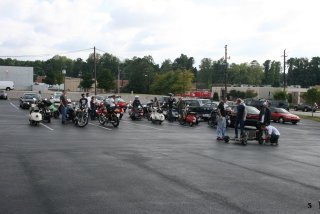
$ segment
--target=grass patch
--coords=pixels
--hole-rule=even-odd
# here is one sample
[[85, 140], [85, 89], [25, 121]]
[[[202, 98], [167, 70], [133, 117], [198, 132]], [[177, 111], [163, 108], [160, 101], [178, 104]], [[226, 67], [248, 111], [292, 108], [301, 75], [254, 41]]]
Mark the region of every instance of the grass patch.
[[300, 118], [312, 120], [318, 122], [320, 122], [320, 117], [315, 117], [314, 115], [314, 117], [307, 115], [295, 114], [298, 115]]

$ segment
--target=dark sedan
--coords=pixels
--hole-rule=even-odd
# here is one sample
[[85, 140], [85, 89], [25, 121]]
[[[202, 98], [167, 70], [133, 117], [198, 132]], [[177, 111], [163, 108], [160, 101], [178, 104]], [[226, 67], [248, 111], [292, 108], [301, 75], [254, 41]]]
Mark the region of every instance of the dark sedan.
[[37, 101], [41, 100], [41, 95], [33, 93], [27, 93], [25, 94], [21, 97], [20, 96], [19, 104], [20, 108], [28, 108], [30, 107], [33, 102], [34, 104], [34, 97], [36, 100]]
[[[256, 127], [258, 123], [260, 111], [256, 108], [252, 106], [245, 106], [247, 113], [246, 121], [245, 122], [245, 126], [252, 126]], [[230, 126], [232, 126], [233, 127], [235, 123], [237, 114], [237, 106], [232, 106], [232, 111], [230, 115]]]
[[0, 90], [0, 99], [5, 99], [6, 101], [7, 97], [8, 99], [6, 91], [2, 90]]
[[304, 103], [300, 103], [294, 107], [295, 112], [296, 111], [300, 110], [306, 112], [311, 111], [315, 112], [316, 111], [318, 107], [314, 105], [314, 106]]

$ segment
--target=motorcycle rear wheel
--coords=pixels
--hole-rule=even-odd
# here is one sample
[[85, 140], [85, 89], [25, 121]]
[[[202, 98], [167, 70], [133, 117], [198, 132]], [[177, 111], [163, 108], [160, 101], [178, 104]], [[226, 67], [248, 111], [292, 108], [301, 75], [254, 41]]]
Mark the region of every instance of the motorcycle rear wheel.
[[112, 118], [112, 122], [111, 122], [114, 127], [118, 127], [119, 125], [119, 118], [115, 115], [113, 115]]

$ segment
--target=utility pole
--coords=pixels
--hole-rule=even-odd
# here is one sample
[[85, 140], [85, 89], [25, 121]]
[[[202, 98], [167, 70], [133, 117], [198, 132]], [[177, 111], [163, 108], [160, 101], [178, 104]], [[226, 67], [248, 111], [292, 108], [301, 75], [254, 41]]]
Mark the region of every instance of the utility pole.
[[227, 71], [228, 67], [227, 58], [227, 45], [225, 45], [225, 71], [224, 78], [225, 90], [224, 97], [227, 97]]
[[97, 85], [96, 74], [96, 49], [94, 45], [94, 83], [95, 91], [95, 95], [97, 95], [97, 90], [96, 83]]
[[120, 73], [119, 64], [118, 67], [118, 75], [117, 88], [117, 93], [120, 94]]
[[283, 73], [284, 77], [283, 75], [283, 90], [286, 91], [286, 72], [285, 74], [286, 68], [286, 57], [289, 55], [286, 55], [286, 50], [285, 48], [283, 56], [284, 58], [283, 71], [284, 75]]

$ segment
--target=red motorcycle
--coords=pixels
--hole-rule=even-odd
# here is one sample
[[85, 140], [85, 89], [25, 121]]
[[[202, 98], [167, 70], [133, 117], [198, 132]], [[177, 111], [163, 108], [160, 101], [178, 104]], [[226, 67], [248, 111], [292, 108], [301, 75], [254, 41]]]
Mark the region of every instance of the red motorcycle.
[[140, 106], [138, 107], [132, 107], [130, 113], [129, 111], [130, 117], [133, 120], [141, 120], [143, 116], [144, 112], [142, 107]]
[[196, 113], [194, 112], [190, 112], [187, 107], [186, 109], [183, 110], [183, 115], [179, 115], [179, 116], [178, 120], [181, 125], [184, 125], [189, 124], [191, 126], [200, 124], [199, 123], [199, 121], [197, 117], [196, 118]]
[[118, 127], [119, 123], [119, 118], [117, 116], [116, 109], [110, 112], [104, 105], [102, 102], [98, 107], [96, 111], [97, 115], [98, 115], [98, 119], [100, 124], [103, 125], [110, 123], [115, 127]]

